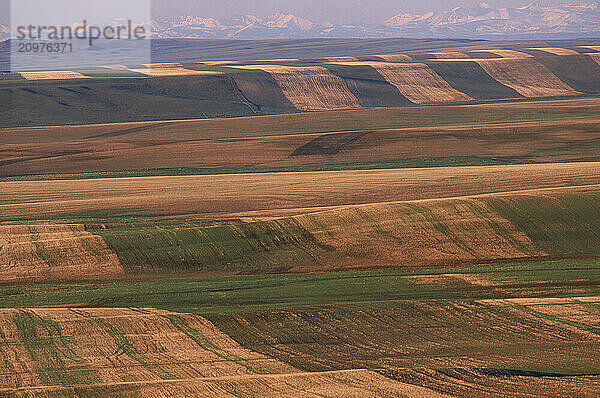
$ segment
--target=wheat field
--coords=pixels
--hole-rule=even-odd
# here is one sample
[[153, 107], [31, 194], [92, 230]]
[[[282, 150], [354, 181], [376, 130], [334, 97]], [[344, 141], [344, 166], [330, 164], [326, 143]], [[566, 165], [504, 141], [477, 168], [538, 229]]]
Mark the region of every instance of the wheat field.
[[89, 78], [78, 72], [66, 71], [47, 71], [45, 72], [21, 72], [19, 73], [24, 79], [29, 80], [59, 80], [80, 79]]
[[43, 280], [62, 280], [106, 278], [121, 274], [123, 270], [116, 255], [107, 245], [102, 238], [86, 231], [83, 225], [47, 224], [43, 225], [0, 225], [0, 279], [4, 282], [13, 282]]
[[255, 65], [239, 67], [245, 69], [258, 69], [267, 72], [273, 77], [280, 87], [284, 94], [297, 109], [305, 111], [314, 111], [344, 109], [353, 109], [360, 108], [360, 104], [357, 98], [351, 93], [343, 79], [334, 75], [325, 68], [321, 67], [293, 67], [274, 65]]
[[401, 94], [407, 98], [412, 102], [417, 104], [436, 103], [465, 102], [474, 100], [471, 97], [453, 88], [442, 78], [428, 66], [424, 64], [403, 64], [381, 63], [368, 63], [391, 84], [397, 87]]
[[555, 96], [570, 96], [580, 94], [557, 77], [545, 66], [532, 60], [520, 59], [504, 59], [502, 60], [488, 60], [478, 61], [479, 65], [494, 79], [503, 84], [514, 89], [522, 95], [529, 98]]

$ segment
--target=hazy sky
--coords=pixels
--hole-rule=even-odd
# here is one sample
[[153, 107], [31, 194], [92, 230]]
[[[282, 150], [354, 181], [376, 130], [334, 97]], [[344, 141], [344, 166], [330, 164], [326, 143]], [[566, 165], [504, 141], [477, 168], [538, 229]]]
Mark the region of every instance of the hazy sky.
[[[221, 18], [235, 15], [250, 14], [262, 17], [278, 12], [289, 12], [317, 22], [326, 22], [339, 23], [359, 21], [363, 22], [380, 23], [386, 19], [399, 13], [420, 13], [432, 10], [448, 9], [457, 6], [473, 6], [478, 4], [483, 0], [465, 0], [455, 1], [433, 0], [424, 1], [420, 0], [153, 0], [153, 12], [156, 17], [184, 15], [211, 16]], [[516, 7], [528, 4], [535, 0], [488, 0], [487, 3], [495, 7]], [[0, 0], [0, 23], [8, 24], [9, 19], [8, 6], [10, 0]], [[578, 0], [546, 0], [538, 3], [545, 5], [554, 5], [578, 2]], [[60, 2], [52, 0], [55, 4]]]

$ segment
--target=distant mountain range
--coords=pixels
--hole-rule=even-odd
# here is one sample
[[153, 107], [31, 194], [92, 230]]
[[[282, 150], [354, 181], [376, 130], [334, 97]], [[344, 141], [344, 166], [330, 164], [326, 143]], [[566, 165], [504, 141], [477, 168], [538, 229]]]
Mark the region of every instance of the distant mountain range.
[[[180, 16], [172, 18], [155, 19], [149, 22], [155, 38], [250, 39], [348, 38], [380, 38], [397, 37], [420, 38], [515, 39], [593, 37], [600, 37], [600, 2], [551, 7], [532, 4], [518, 8], [492, 8], [484, 2], [477, 7], [457, 7], [447, 11], [426, 13], [422, 15], [399, 14], [380, 24], [354, 23], [346, 24], [317, 23], [289, 14], [276, 14], [263, 19], [251, 15], [247, 15], [226, 19], [192, 16]], [[0, 39], [7, 39], [10, 35], [7, 27], [0, 25]]]

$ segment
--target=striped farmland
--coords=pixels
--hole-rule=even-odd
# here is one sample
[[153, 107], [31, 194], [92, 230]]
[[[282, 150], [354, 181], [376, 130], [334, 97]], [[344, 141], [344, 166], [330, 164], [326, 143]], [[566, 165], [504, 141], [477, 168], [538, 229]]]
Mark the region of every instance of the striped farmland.
[[523, 96], [532, 98], [539, 97], [564, 96], [570, 96], [580, 94], [577, 91], [570, 87], [553, 74], [547, 67], [533, 60], [525, 59], [504, 59], [500, 60], [484, 60], [478, 62], [489, 75], [501, 83], [512, 88]]
[[336, 76], [323, 67], [293, 67], [274, 65], [254, 65], [239, 67], [243, 69], [258, 69], [267, 72], [275, 79], [281, 88], [284, 94], [299, 110], [311, 111], [360, 108], [360, 104], [357, 98], [351, 93], [343, 79]]
[[455, 89], [427, 65], [418, 63], [410, 64], [372, 63], [370, 65], [378, 71], [388, 82], [397, 87], [402, 94], [412, 102], [416, 104], [437, 103], [466, 102], [472, 101], [473, 98]]

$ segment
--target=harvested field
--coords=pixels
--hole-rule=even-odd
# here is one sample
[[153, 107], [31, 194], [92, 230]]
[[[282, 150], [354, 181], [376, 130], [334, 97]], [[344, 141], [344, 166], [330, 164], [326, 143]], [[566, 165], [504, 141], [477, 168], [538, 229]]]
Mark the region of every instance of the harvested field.
[[66, 71], [50, 71], [48, 72], [21, 72], [19, 73], [24, 79], [29, 80], [58, 80], [81, 79], [89, 78], [81, 73]]
[[400, 94], [397, 88], [389, 83], [373, 68], [367, 65], [357, 65], [353, 66], [343, 65], [326, 65], [328, 70], [345, 81], [349, 89], [356, 97], [363, 107], [394, 106], [403, 106], [412, 104], [407, 98]]
[[64, 181], [12, 182], [0, 182], [0, 214], [3, 221], [31, 220], [60, 218], [115, 217], [122, 215], [162, 215], [167, 216], [201, 214], [208, 216], [226, 216], [234, 213], [243, 214], [255, 211], [271, 215], [286, 214], [290, 211], [308, 208], [450, 197], [519, 190], [600, 184], [599, 163], [573, 163], [566, 164], [515, 165], [420, 169], [255, 174], [130, 178]]
[[[516, 308], [459, 301], [430, 301], [401, 301], [381, 303], [344, 304], [274, 311], [248, 312], [241, 314], [214, 314], [208, 316], [218, 327], [244, 346], [307, 371], [316, 371], [358, 368], [394, 370], [398, 368], [451, 370], [456, 368], [471, 369], [521, 369], [540, 372], [571, 373], [583, 368], [595, 373], [600, 363], [594, 352], [600, 345], [600, 336], [556, 322], [546, 320]], [[520, 385], [521, 392], [527, 392], [528, 385]], [[439, 389], [443, 383], [426, 387]]]
[[350, 62], [357, 61], [357, 58], [355, 57], [329, 57], [325, 58], [321, 58], [320, 60], [324, 62]]
[[501, 58], [499, 55], [493, 52], [485, 50], [478, 50], [474, 51], [467, 51], [466, 53], [469, 57], [469, 58], [474, 60], [489, 59], [496, 59]]
[[465, 61], [467, 62], [440, 62], [430, 63], [429, 66], [434, 71], [454, 88], [462, 92], [475, 99], [480, 100], [508, 98], [522, 98], [522, 96], [513, 89], [500, 83], [487, 74], [483, 68], [475, 62]]
[[183, 68], [184, 67], [177, 67], [159, 66], [153, 65], [152, 67], [145, 69], [130, 69], [130, 71], [152, 77], [184, 76], [202, 75], [206, 76], [217, 75], [222, 75], [222, 72], [210, 71], [201, 71]]
[[447, 369], [396, 369], [380, 372], [388, 377], [401, 381], [408, 381], [424, 388], [430, 388], [439, 393], [458, 397], [467, 396], [488, 397], [509, 396], [513, 397], [584, 396], [596, 397], [597, 388], [600, 381], [600, 377], [593, 375], [576, 375], [547, 372], [528, 371], [517, 369], [489, 369], [449, 368]]
[[406, 204], [401, 203], [350, 207], [309, 214], [297, 217], [299, 224], [312, 234], [318, 242], [333, 248], [326, 263], [360, 267], [360, 264], [401, 265], [453, 264], [507, 258], [540, 257], [547, 254], [537, 248], [529, 238], [506, 219], [494, 212], [484, 201], [470, 200], [448, 200]]
[[284, 113], [295, 112], [298, 110], [285, 95], [275, 79], [268, 72], [257, 70], [251, 71], [242, 71], [239, 73], [233, 73], [229, 74], [235, 82], [237, 87], [248, 101], [254, 105], [259, 110], [266, 113]]
[[464, 102], [473, 100], [473, 98], [453, 88], [442, 78], [429, 67], [424, 64], [402, 64], [380, 63], [373, 63], [369, 64], [374, 68], [390, 83], [397, 87], [402, 94], [415, 104], [435, 103]]
[[[304, 272], [347, 269], [417, 267], [436, 265], [481, 264], [514, 260], [547, 258], [562, 259], [600, 256], [600, 251], [594, 244], [600, 237], [598, 214], [600, 195], [596, 189], [550, 190], [490, 195], [468, 198], [344, 206], [328, 210], [311, 209], [295, 210], [302, 213], [294, 216], [261, 219], [248, 214], [242, 216], [245, 222], [231, 220], [215, 224], [207, 220], [160, 222], [156, 224], [145, 222], [130, 225], [114, 220], [100, 226], [89, 226], [90, 231], [99, 235], [118, 256], [123, 269], [129, 273], [196, 273], [212, 275], [281, 272]], [[480, 276], [459, 277], [453, 274], [444, 276], [478, 286], [494, 286], [499, 282]]]
[[468, 59], [469, 57], [466, 53], [460, 52], [437, 52], [439, 53], [434, 53], [432, 54], [433, 58], [438, 59]]
[[522, 95], [526, 97], [565, 96], [580, 94], [558, 78], [547, 68], [541, 64], [532, 60], [518, 59], [506, 59], [504, 60], [495, 60], [477, 61], [489, 75], [501, 83], [514, 89]]
[[576, 55], [572, 56], [552, 57], [540, 57], [535, 60], [546, 67], [555, 75], [564, 82], [577, 91], [589, 93], [600, 93], [600, 66], [590, 56], [584, 55]]
[[540, 50], [545, 52], [548, 53], [560, 56], [576, 55], [579, 54], [578, 52], [570, 49], [564, 48], [549, 47], [547, 48], [535, 48], [535, 50]]
[[356, 108], [360, 107], [359, 101], [349, 90], [346, 84], [343, 80], [332, 74], [326, 68], [320, 67], [289, 67], [273, 65], [242, 66], [241, 68], [248, 69], [258, 69], [268, 72], [277, 82], [281, 88], [285, 96], [294, 104], [297, 109], [307, 111], [342, 109]]
[[0, 387], [5, 388], [32, 388], [44, 386], [59, 386], [156, 381], [174, 379], [192, 379], [264, 374], [295, 373], [295, 368], [246, 349], [221, 332], [209, 321], [202, 317], [149, 309], [36, 309], [12, 309], [0, 310], [1, 324], [3, 331], [0, 348]]
[[52, 309], [0, 309], [3, 332], [0, 349], [0, 395], [53, 397], [103, 395], [110, 391], [111, 396], [166, 397], [210, 394], [219, 397], [232, 397], [240, 394], [277, 395], [293, 396], [350, 397], [444, 396], [426, 388], [392, 380], [372, 371], [361, 369], [326, 372], [302, 372], [282, 362], [244, 348], [219, 330], [207, 319], [199, 316], [152, 309]]
[[42, 280], [104, 279], [123, 273], [123, 269], [120, 264], [116, 254], [110, 249], [101, 237], [93, 235], [85, 230], [83, 225], [56, 225], [46, 224], [19, 226], [4, 225], [0, 226], [0, 279], [3, 283]]
[[393, 380], [375, 372], [357, 369], [331, 372], [283, 374], [276, 375], [236, 376], [217, 378], [189, 379], [145, 382], [133, 382], [71, 387], [55, 387], [32, 389], [25, 388], [4, 390], [4, 392], [16, 397], [41, 397], [48, 398], [70, 396], [82, 397], [93, 396], [101, 396], [109, 392], [114, 397], [165, 398], [180, 396], [209, 396], [219, 398], [245, 396], [281, 396], [298, 398], [311, 397], [340, 398], [373, 398], [386, 397], [393, 398], [400, 397], [419, 398], [424, 397], [441, 398], [448, 397], [430, 389]]
[[412, 59], [409, 55], [403, 54], [387, 54], [383, 55], [376, 55], [382, 59], [386, 62], [395, 62], [412, 61]]
[[506, 50], [494, 49], [490, 49], [489, 52], [497, 55], [502, 58], [514, 58], [512, 59], [527, 58], [532, 57], [532, 55], [522, 52], [514, 50]]

